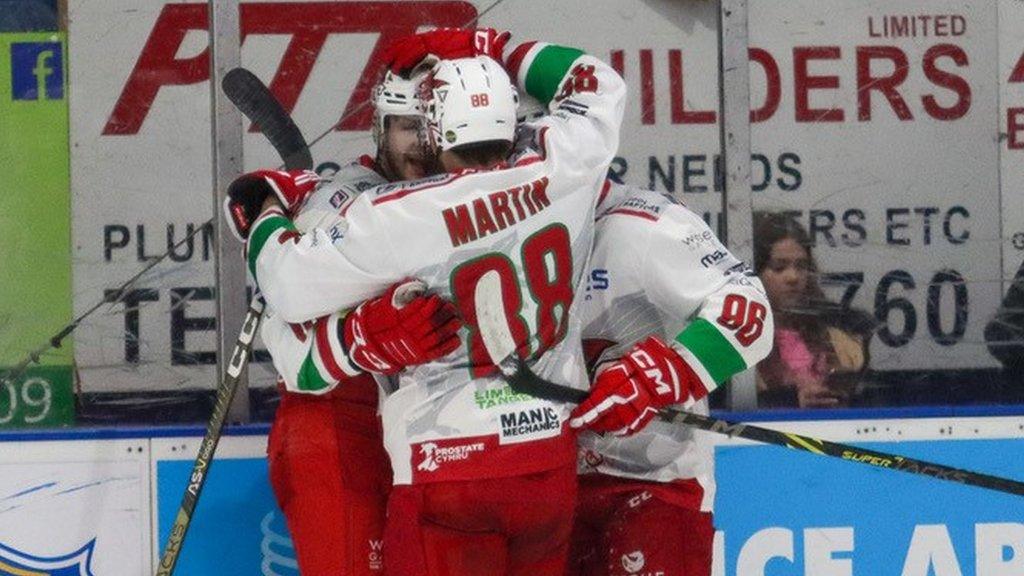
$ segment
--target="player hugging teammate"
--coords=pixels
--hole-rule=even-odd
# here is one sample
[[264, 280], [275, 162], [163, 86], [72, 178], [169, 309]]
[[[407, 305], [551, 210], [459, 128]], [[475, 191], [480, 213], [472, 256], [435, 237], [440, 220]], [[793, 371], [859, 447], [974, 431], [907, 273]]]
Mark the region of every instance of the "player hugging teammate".
[[[438, 30], [403, 39], [389, 51], [388, 70], [374, 95], [377, 159], [344, 167], [331, 181], [318, 182], [310, 174], [262, 171], [241, 177], [229, 190], [236, 228], [247, 239], [249, 266], [269, 305], [262, 334], [282, 379], [283, 397], [270, 440], [271, 480], [292, 531], [302, 574], [489, 575], [630, 574], [709, 575], [711, 559], [712, 452], [697, 433], [651, 420], [659, 407], [673, 405], [705, 411], [708, 391], [769, 353], [772, 318], [760, 282], [718, 242], [700, 219], [666, 195], [607, 184], [604, 176], [618, 146], [625, 96], [624, 82], [607, 64], [576, 49], [539, 42], [516, 43], [493, 31]], [[513, 393], [497, 372], [479, 335], [476, 291], [483, 277], [499, 279], [503, 306], [503, 315], [520, 356], [544, 379], [592, 392], [580, 407]], [[546, 106], [544, 117], [516, 125], [518, 93], [525, 92]], [[584, 337], [600, 362], [592, 380], [585, 369]], [[583, 290], [592, 270], [601, 270], [608, 283]]]

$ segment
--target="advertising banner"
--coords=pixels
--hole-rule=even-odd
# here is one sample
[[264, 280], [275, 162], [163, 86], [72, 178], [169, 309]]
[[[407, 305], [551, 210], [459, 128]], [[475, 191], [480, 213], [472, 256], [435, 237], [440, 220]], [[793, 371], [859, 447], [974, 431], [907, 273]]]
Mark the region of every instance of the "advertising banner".
[[[295, 555], [282, 512], [277, 508], [268, 480], [265, 452], [266, 437], [229, 437], [222, 440], [193, 518], [176, 570], [182, 574], [208, 574], [250, 576], [299, 576]], [[153, 549], [159, 554], [166, 540], [191, 474], [195, 452], [200, 442], [199, 438], [153, 439], [154, 471], [154, 507], [157, 539]]]
[[999, 27], [998, 34], [1000, 45], [999, 74], [1000, 98], [1000, 117], [998, 129], [1001, 155], [1002, 231], [1004, 258], [1004, 278], [1012, 279], [1024, 260], [1024, 28], [1020, 24], [1024, 19], [1024, 2], [1013, 0], [999, 0]]
[[[0, 181], [0, 251], [0, 363], [0, 373], [23, 360], [71, 320], [71, 263], [67, 87], [66, 76], [66, 46], [63, 33], [0, 34], [0, 165], [5, 173]], [[41, 358], [41, 366], [32, 367], [21, 379], [0, 386], [0, 426], [53, 426], [73, 423], [72, 370], [73, 347], [70, 338], [64, 348], [50, 351]]]
[[[1024, 574], [1024, 501], [1018, 496], [860, 465], [776, 447], [719, 447], [715, 456], [719, 486], [716, 502], [717, 511], [719, 576], [1006, 576]], [[974, 440], [871, 443], [865, 447], [1024, 481], [1024, 463], [1006, 456], [1024, 448], [1024, 439], [1008, 440]]]
[[55, 442], [3, 442], [0, 448], [0, 575], [50, 574], [58, 576], [137, 576], [150, 573], [150, 497], [148, 440], [79, 440]]
[[[782, 448], [752, 444], [715, 435], [717, 492], [714, 576], [1016, 576], [1024, 573], [1024, 504], [1020, 497], [921, 476], [870, 467]], [[183, 573], [295, 575], [294, 552], [283, 520], [268, 485], [262, 438], [226, 438], [227, 448], [212, 470], [181, 557]], [[883, 451], [1024, 481], [1024, 464], [1006, 456], [1024, 450], [1024, 440], [995, 438], [1018, 430], [1020, 419], [938, 420], [793, 423], [772, 425], [798, 433], [839, 439]], [[162, 547], [190, 471], [197, 439], [153, 439], [156, 509], [159, 519], [159, 539], [154, 548]], [[620, 560], [638, 576], [658, 576], [642, 569], [643, 550], [635, 550]], [[887, 435], [905, 437], [906, 441], [866, 442]]]
[[[75, 311], [86, 309], [214, 215], [211, 195], [207, 15], [206, 3], [118, 0], [101, 4], [71, 0], [69, 26], [74, 53], [70, 68], [72, 82], [71, 125], [73, 147]], [[312, 150], [321, 171], [371, 150], [371, 110], [365, 102], [380, 70], [385, 43], [422, 28], [466, 25], [492, 2], [390, 0], [342, 2], [242, 2], [242, 63], [267, 81], [311, 141], [325, 135]], [[621, 157], [615, 171], [646, 186], [649, 157], [673, 156], [687, 134], [679, 135], [682, 100], [680, 45], [683, 38], [694, 54], [686, 66], [705, 78], [713, 78], [716, 67], [716, 12], [711, 3], [678, 3], [667, 0], [594, 3], [578, 0], [545, 5], [511, 0], [489, 10], [480, 24], [515, 30], [518, 37], [579, 45], [612, 62], [629, 80], [630, 97]], [[212, 237], [204, 229], [128, 293], [125, 306], [89, 320], [75, 333], [82, 391], [154, 390], [212, 386], [214, 379]], [[250, 168], [280, 163], [261, 134], [249, 131], [245, 137], [245, 163]], [[686, 98], [714, 101], [716, 82], [693, 83]], [[717, 129], [703, 124], [700, 128], [701, 150], [715, 150]], [[255, 385], [271, 383], [268, 369], [257, 367], [251, 378]], [[621, 34], [622, 29], [642, 30], [643, 34]]]
[[[1021, 51], [1012, 26], [1015, 2], [789, 0], [750, 2], [752, 176], [757, 208], [789, 211], [811, 232], [826, 294], [838, 302], [866, 310], [881, 321], [872, 345], [872, 367], [881, 370], [995, 367], [984, 347], [981, 330], [999, 302], [1002, 265], [999, 201], [1010, 179], [1000, 189], [1000, 151], [1010, 152], [1009, 124], [1016, 116], [1007, 102], [1017, 86], [1011, 62]], [[379, 71], [383, 47], [393, 38], [430, 26], [461, 26], [480, 14], [482, 25], [511, 29], [520, 37], [577, 45], [609, 61], [626, 78], [629, 94], [620, 152], [611, 170], [628, 182], [677, 194], [717, 227], [722, 177], [718, 154], [717, 9], [714, 3], [630, 0], [616, 3], [505, 1], [386, 1], [241, 3], [242, 63], [268, 82], [312, 142], [314, 158], [321, 171], [372, 148], [367, 97]], [[71, 110], [75, 311], [83, 310], [212, 217], [207, 20], [205, 3], [117, 0], [102, 4], [70, 0]], [[84, 324], [75, 337], [83, 391], [211, 387], [214, 341], [211, 235], [204, 229], [128, 293], [127, 305]], [[259, 132], [245, 134], [245, 161], [248, 168], [279, 163]], [[272, 380], [264, 364], [253, 376], [257, 385]]]
[[810, 233], [827, 297], [870, 312], [880, 323], [871, 348], [872, 368], [882, 370], [977, 368], [997, 365], [984, 348], [982, 330], [999, 302], [998, 282], [1001, 270], [999, 144], [995, 128], [999, 115], [998, 63], [1000, 58], [996, 3], [986, 1], [866, 2], [793, 0], [750, 3], [752, 131], [752, 148], [770, 157], [795, 154], [799, 179], [755, 195], [756, 208], [792, 212]]

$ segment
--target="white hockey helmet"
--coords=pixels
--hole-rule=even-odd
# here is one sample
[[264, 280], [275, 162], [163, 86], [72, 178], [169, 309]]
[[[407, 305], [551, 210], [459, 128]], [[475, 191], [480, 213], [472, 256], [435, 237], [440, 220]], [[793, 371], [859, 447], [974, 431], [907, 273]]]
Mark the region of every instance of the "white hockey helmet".
[[511, 143], [514, 139], [518, 98], [517, 92], [504, 68], [489, 56], [476, 57], [439, 61], [421, 83], [420, 98], [422, 102], [426, 119], [427, 137], [431, 144], [442, 150], [447, 150], [463, 145], [488, 141], [506, 141]]
[[418, 96], [418, 86], [423, 77], [423, 73], [413, 73], [411, 79], [407, 79], [386, 69], [380, 82], [375, 86], [372, 96], [372, 104], [374, 108], [372, 133], [375, 145], [380, 146], [386, 130], [386, 119], [390, 116], [418, 116], [422, 117], [423, 113]]

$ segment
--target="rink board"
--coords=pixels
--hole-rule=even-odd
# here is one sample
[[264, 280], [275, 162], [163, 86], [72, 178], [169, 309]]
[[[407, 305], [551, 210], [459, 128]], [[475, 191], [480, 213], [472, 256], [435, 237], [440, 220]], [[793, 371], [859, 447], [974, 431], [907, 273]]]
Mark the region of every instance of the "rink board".
[[[779, 448], [721, 439], [717, 452], [718, 498], [715, 576], [1007, 576], [1024, 574], [1024, 498], [863, 466]], [[65, 569], [54, 574], [134, 575], [149, 573], [176, 512], [202, 431], [141, 430], [77, 432], [55, 434], [9, 434], [1, 436], [0, 464], [0, 575], [19, 573], [4, 568], [29, 566]], [[224, 438], [218, 451], [218, 461], [207, 481], [178, 567], [181, 574], [297, 575], [291, 542], [267, 481], [265, 426]], [[1024, 463], [1014, 456], [1024, 451], [1024, 417], [769, 423], [765, 426], [841, 441], [969, 469], [1024, 480]]]
[[[749, 4], [752, 182], [755, 208], [791, 211], [811, 232], [820, 269], [834, 275], [823, 282], [827, 297], [874, 313], [885, 327], [870, 345], [875, 370], [988, 369], [997, 365], [985, 349], [982, 330], [1000, 302], [1003, 277], [1012, 277], [1024, 254], [1024, 203], [1017, 201], [1024, 179], [1024, 57], [1022, 46], [1024, 3], [1014, 0], [869, 0], [752, 0]], [[369, 109], [361, 104], [381, 62], [377, 44], [423, 27], [461, 24], [481, 13], [481, 25], [512, 29], [519, 39], [537, 38], [579, 46], [620, 68], [629, 92], [619, 151], [611, 169], [628, 183], [673, 194], [715, 223], [720, 211], [717, 12], [714, 3], [665, 0], [506, 2], [447, 0], [440, 2], [242, 2], [242, 63], [271, 84], [310, 139], [325, 135], [311, 151], [321, 172], [372, 149]], [[69, 0], [69, 57], [74, 311], [83, 312], [212, 215], [209, 85], [203, 66], [207, 41], [204, 3], [173, 0]], [[130, 311], [90, 317], [75, 333], [75, 353], [84, 392], [211, 387], [214, 381], [213, 235], [202, 233], [129, 293]], [[246, 131], [244, 161], [247, 169], [279, 163], [262, 134]], [[250, 381], [259, 387], [273, 384], [268, 365], [258, 362]], [[926, 29], [901, 30], [908, 14], [939, 23]], [[313, 40], [318, 29], [328, 34], [321, 44]], [[286, 8], [291, 17], [273, 17]]]

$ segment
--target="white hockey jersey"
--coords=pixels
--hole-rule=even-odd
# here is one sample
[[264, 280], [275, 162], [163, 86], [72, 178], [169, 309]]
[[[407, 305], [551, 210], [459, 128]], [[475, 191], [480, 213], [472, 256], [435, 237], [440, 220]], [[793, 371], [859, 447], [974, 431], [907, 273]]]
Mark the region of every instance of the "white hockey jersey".
[[[326, 317], [299, 325], [286, 323], [269, 303], [265, 309], [260, 329], [262, 339], [271, 355], [276, 370], [288, 391], [318, 395], [328, 393], [347, 375], [341, 368], [345, 363], [335, 355], [326, 331], [335, 327], [345, 312], [336, 312]], [[303, 232], [321, 228], [330, 235], [338, 234], [345, 224], [341, 214], [361, 193], [387, 183], [386, 179], [375, 170], [368, 156], [341, 167], [332, 177], [324, 180], [310, 197], [294, 221], [297, 230]]]
[[[680, 353], [709, 390], [767, 356], [772, 347], [773, 323], [768, 301], [761, 284], [748, 267], [729, 252], [700, 217], [669, 196], [648, 190], [614, 185], [600, 207], [584, 309], [584, 337], [590, 352], [600, 351], [601, 360], [618, 358], [637, 342], [650, 335], [660, 336]], [[706, 432], [655, 420], [639, 433], [625, 439], [585, 432], [580, 435], [579, 465], [581, 473], [594, 472], [667, 484], [660, 494], [693, 509], [711, 511], [714, 495], [713, 451]], [[706, 398], [685, 409], [704, 414], [709, 411]]]
[[[625, 83], [608, 65], [575, 49], [530, 42], [512, 49], [506, 64], [520, 87], [549, 105], [550, 115], [520, 128], [517, 143], [521, 148], [506, 168], [487, 171], [467, 171], [404, 184], [392, 184], [364, 192], [346, 207], [343, 225], [300, 235], [285, 217], [267, 213], [256, 222], [248, 243], [250, 267], [267, 301], [285, 322], [301, 322], [354, 306], [407, 276], [421, 278], [434, 292], [453, 300], [469, 327], [463, 335], [466, 348], [439, 361], [411, 369], [400, 377], [400, 388], [386, 398], [381, 412], [396, 484], [527, 474], [572, 462], [576, 449], [566, 422], [570, 406], [512, 394], [497, 374], [475, 328], [474, 289], [481, 275], [493, 270], [501, 277], [506, 317], [521, 356], [532, 360], [535, 371], [552, 381], [583, 388], [587, 383], [580, 346], [581, 284], [592, 242], [595, 204], [608, 166], [617, 148], [625, 100]], [[326, 329], [325, 344], [342, 356], [336, 330]]]

